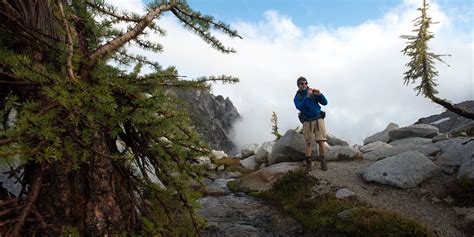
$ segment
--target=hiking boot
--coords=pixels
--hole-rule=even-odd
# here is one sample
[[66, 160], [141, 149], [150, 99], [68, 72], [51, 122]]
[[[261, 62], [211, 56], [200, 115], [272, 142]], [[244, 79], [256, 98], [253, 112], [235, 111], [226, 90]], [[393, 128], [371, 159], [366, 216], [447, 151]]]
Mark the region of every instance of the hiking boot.
[[307, 158], [306, 161], [306, 171], [312, 171], [312, 162], [310, 158]]
[[322, 156], [321, 158], [320, 156], [321, 162], [321, 168], [323, 171], [327, 171], [328, 170], [326, 160], [324, 156]]

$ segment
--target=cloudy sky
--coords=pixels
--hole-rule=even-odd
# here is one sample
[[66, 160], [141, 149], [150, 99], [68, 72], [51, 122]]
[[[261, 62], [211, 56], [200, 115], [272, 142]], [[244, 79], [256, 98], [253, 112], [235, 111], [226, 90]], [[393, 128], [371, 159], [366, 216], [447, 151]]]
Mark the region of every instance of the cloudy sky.
[[[236, 54], [221, 54], [182, 27], [171, 15], [164, 15], [157, 23], [168, 32], [166, 37], [150, 36], [165, 47], [163, 53], [149, 56], [164, 66], [175, 65], [181, 74], [191, 78], [207, 75], [217, 75], [226, 74], [238, 77], [241, 82], [235, 85], [214, 85], [212, 93], [229, 97], [243, 118], [235, 127], [233, 136], [237, 144], [258, 143], [275, 139], [271, 133], [271, 115], [273, 111], [277, 113], [280, 132], [300, 126], [293, 100], [297, 88], [296, 79], [300, 76], [307, 77], [310, 87], [320, 88], [328, 100], [326, 125], [329, 132], [354, 144], [361, 144], [364, 138], [382, 130], [392, 121], [403, 127], [412, 124], [420, 118], [442, 112], [443, 108], [416, 94], [413, 83], [407, 86], [402, 83], [408, 60], [401, 52], [406, 42], [398, 36], [412, 33], [413, 21], [419, 14], [416, 10], [423, 0], [364, 0], [360, 1], [342, 0], [333, 1], [327, 0], [261, 0], [257, 1], [243, 0], [188, 0], [189, 5], [203, 13], [210, 14], [226, 22], [239, 32], [243, 39], [231, 39], [221, 34], [216, 34], [221, 41], [237, 50]], [[438, 54], [451, 54], [445, 60], [449, 66], [440, 63], [436, 65], [439, 72], [438, 82], [439, 96], [455, 103], [474, 99], [473, 59], [474, 51], [473, 37], [474, 3], [470, 0], [431, 0], [429, 14], [438, 23], [431, 28], [436, 37], [430, 42], [431, 51]], [[144, 4], [140, 0], [113, 1], [118, 6], [129, 10], [142, 11]]]

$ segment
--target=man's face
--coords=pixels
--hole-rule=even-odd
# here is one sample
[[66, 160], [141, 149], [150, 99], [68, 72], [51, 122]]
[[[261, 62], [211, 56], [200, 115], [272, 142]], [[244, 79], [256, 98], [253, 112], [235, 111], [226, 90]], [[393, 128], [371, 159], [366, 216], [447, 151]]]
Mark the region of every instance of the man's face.
[[307, 81], [301, 81], [298, 86], [299, 90], [303, 90], [307, 89], [307, 83], [308, 85]]

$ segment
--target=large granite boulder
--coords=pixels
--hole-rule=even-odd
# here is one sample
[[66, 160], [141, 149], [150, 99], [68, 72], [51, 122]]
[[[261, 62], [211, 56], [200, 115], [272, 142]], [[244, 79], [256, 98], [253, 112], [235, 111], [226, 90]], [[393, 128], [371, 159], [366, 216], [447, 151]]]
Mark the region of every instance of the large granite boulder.
[[246, 191], [264, 191], [269, 190], [274, 182], [280, 178], [285, 174], [291, 171], [297, 170], [303, 168], [301, 162], [284, 162], [269, 166], [252, 173], [248, 174], [244, 176], [239, 179], [238, 184], [240, 189]]
[[431, 144], [433, 140], [429, 138], [415, 137], [411, 137], [409, 138], [405, 138], [397, 140], [391, 141], [389, 144], [393, 146], [410, 145], [427, 145]]
[[[303, 135], [299, 133], [294, 130], [290, 129], [274, 144], [268, 161], [269, 164], [273, 164], [283, 162], [288, 162], [301, 161], [305, 159], [304, 149], [305, 143]], [[313, 154], [317, 154], [318, 146], [313, 144], [312, 149]]]
[[388, 132], [389, 136], [389, 142], [405, 138], [417, 137], [428, 138], [432, 138], [439, 134], [439, 129], [436, 127], [432, 125], [424, 124], [414, 124], [416, 125], [412, 125], [392, 130]]
[[364, 139], [364, 145], [366, 145], [373, 142], [379, 141], [387, 143], [389, 142], [389, 134], [388, 136], [389, 131], [400, 128], [398, 127], [400, 126], [394, 123], [390, 123], [383, 131], [379, 132], [368, 137]]
[[442, 168], [444, 172], [451, 174], [455, 172], [455, 170], [470, 159], [474, 154], [474, 138], [456, 138], [435, 143], [432, 145], [439, 147], [442, 151], [436, 156], [435, 163]]
[[258, 150], [256, 154], [256, 160], [261, 163], [269, 162], [268, 161], [268, 159], [270, 155], [275, 142], [271, 141], [266, 141], [268, 142], [264, 142], [262, 145]]
[[245, 168], [249, 170], [257, 170], [260, 166], [261, 163], [257, 162], [256, 159], [256, 155], [251, 155], [251, 156], [244, 159], [240, 161], [240, 164]]
[[413, 188], [422, 182], [440, 173], [441, 169], [422, 153], [415, 151], [408, 151], [376, 162], [367, 168], [363, 173], [363, 179], [368, 182], [375, 182], [389, 185], [401, 188]]
[[371, 151], [380, 150], [393, 147], [392, 146], [392, 145], [386, 143], [381, 141], [376, 141], [363, 146], [359, 148], [360, 151], [364, 153], [371, 152]]
[[372, 151], [364, 154], [364, 159], [371, 160], [379, 160], [396, 155], [409, 151], [417, 151], [427, 156], [433, 156], [437, 154], [440, 150], [438, 147], [430, 145], [401, 145], [399, 146], [395, 146], [388, 148], [377, 150]]
[[349, 146], [349, 142], [342, 139], [338, 138], [335, 136], [329, 133], [328, 132], [326, 139], [327, 137], [327, 141], [326, 142], [331, 146]]
[[362, 159], [363, 157], [362, 153], [356, 149], [352, 147], [344, 146], [330, 146], [332, 147], [328, 147], [325, 157], [328, 161], [349, 160], [355, 160]]

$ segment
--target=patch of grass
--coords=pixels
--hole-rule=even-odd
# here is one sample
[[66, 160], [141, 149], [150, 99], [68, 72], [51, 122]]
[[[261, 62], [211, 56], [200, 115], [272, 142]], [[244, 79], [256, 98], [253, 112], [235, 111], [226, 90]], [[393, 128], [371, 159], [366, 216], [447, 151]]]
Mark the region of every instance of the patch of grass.
[[344, 154], [338, 154], [337, 158], [335, 159], [338, 161], [347, 161], [362, 160], [363, 158], [362, 154], [355, 156], [351, 156]]
[[352, 211], [349, 218], [344, 221], [339, 220], [337, 227], [338, 229], [351, 234], [351, 236], [358, 236], [362, 237], [369, 236], [436, 236], [435, 234], [429, 231], [427, 227], [426, 227], [416, 220], [404, 217], [392, 212], [370, 208], [357, 208]]
[[469, 178], [465, 176], [464, 176], [454, 180], [452, 184], [448, 186], [448, 194], [452, 196], [454, 198], [456, 205], [461, 206], [470, 206], [470, 207], [474, 206], [474, 179]]
[[[370, 208], [368, 204], [355, 198], [341, 199], [336, 198], [333, 193], [321, 194], [314, 193], [313, 188], [319, 181], [302, 170], [290, 172], [274, 183], [271, 190], [253, 196], [262, 198], [274, 203], [293, 216], [297, 219], [310, 231], [333, 230], [353, 236], [436, 236], [420, 223], [414, 220], [402, 217], [392, 212], [378, 210]], [[346, 210], [351, 210], [347, 218], [341, 219], [338, 214]]]
[[225, 157], [223, 158], [214, 160], [214, 164], [218, 165], [216, 166], [224, 165], [226, 167], [234, 166], [236, 165], [240, 165], [240, 159], [234, 158]]
[[239, 181], [237, 180], [232, 180], [228, 182], [227, 181], [227, 186], [231, 192], [235, 193], [240, 191], [239, 186]]

